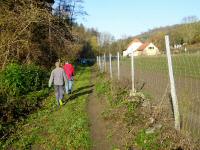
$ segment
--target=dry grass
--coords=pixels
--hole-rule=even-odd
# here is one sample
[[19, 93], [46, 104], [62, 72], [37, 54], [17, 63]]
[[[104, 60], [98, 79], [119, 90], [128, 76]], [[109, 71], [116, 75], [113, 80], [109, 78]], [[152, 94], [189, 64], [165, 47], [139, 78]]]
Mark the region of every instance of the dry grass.
[[102, 114], [105, 120], [109, 121], [112, 125], [111, 133], [114, 138], [121, 139], [116, 147], [120, 147], [123, 149], [132, 149], [136, 147], [139, 149], [158, 149], [167, 150], [172, 149], [176, 150], [180, 149], [191, 150], [198, 149], [198, 141], [195, 141], [188, 136], [176, 131], [174, 127], [173, 115], [169, 113], [169, 108], [159, 103], [153, 104], [151, 100], [146, 98], [142, 93], [137, 93], [133, 96], [129, 96], [128, 85], [131, 83], [123, 82], [124, 83], [113, 81], [111, 84], [107, 85], [104, 83], [108, 83], [109, 79], [105, 77], [106, 78], [101, 77], [99, 81], [109, 87], [109, 91], [106, 92], [106, 97], [110, 105], [105, 110]]

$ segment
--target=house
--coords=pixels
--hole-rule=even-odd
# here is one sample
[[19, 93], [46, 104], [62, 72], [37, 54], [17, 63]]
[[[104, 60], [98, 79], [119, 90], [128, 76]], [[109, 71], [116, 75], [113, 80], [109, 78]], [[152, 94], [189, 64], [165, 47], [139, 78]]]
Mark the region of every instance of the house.
[[134, 52], [143, 44], [140, 40], [135, 38], [134, 40], [133, 38], [133, 40], [129, 45], [127, 49], [128, 50], [123, 51], [123, 56], [131, 56], [132, 52], [134, 51]]
[[147, 42], [145, 43], [138, 48], [136, 52], [139, 54], [136, 56], [143, 55], [150, 56], [159, 55], [160, 54], [159, 50], [154, 44], [150, 42]]
[[127, 49], [128, 50], [123, 51], [123, 56], [131, 56], [134, 51], [134, 56], [138, 56], [143, 55], [151, 56], [160, 54], [159, 50], [153, 43], [149, 42], [142, 43], [140, 40], [136, 39], [134, 39], [129, 45]]

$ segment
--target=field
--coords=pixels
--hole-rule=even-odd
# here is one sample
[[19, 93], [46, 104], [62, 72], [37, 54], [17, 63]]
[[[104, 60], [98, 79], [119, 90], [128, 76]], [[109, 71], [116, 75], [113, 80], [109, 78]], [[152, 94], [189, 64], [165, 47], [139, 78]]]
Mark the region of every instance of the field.
[[[173, 64], [174, 74], [178, 76], [178, 75], [196, 78], [200, 78], [200, 55], [191, 54], [189, 55], [174, 55], [172, 58]], [[153, 71], [165, 73], [168, 73], [167, 59], [165, 55], [157, 57], [158, 56], [150, 57], [141, 57], [135, 58], [135, 67], [139, 69], [149, 71]], [[127, 59], [123, 59], [121, 63], [124, 64], [130, 65], [130, 60], [129, 58]]]
[[[199, 118], [200, 112], [198, 108], [200, 101], [200, 54], [183, 54], [181, 55], [173, 55], [172, 57], [175, 81], [176, 91], [178, 99], [181, 116], [182, 125], [182, 129], [186, 132], [191, 133], [195, 135], [200, 135], [200, 130], [199, 132], [200, 124]], [[152, 99], [154, 103], [160, 104], [167, 109], [169, 109], [169, 115], [173, 114], [171, 107], [170, 92], [170, 88], [168, 72], [167, 59], [165, 55], [160, 56], [147, 57], [135, 57], [134, 61], [135, 81], [135, 86], [138, 91], [142, 91]], [[120, 61], [120, 80], [127, 84], [127, 86], [131, 86], [131, 58], [122, 58]], [[117, 61], [113, 57], [112, 65], [113, 77], [117, 79]], [[109, 71], [109, 65], [107, 65], [107, 71]]]

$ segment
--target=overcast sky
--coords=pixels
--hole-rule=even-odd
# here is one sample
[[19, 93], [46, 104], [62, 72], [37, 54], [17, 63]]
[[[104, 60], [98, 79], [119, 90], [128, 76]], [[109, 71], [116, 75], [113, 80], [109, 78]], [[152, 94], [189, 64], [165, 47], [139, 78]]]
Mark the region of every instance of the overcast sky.
[[101, 32], [109, 32], [117, 38], [127, 35], [128, 36], [132, 36], [156, 27], [176, 24], [181, 23], [182, 19], [187, 16], [196, 15], [199, 19], [200, 11], [200, 0], [84, 0], [84, 8], [87, 12], [89, 16], [85, 16], [86, 19], [78, 18], [78, 22], [83, 24], [87, 27], [92, 27], [96, 28]]

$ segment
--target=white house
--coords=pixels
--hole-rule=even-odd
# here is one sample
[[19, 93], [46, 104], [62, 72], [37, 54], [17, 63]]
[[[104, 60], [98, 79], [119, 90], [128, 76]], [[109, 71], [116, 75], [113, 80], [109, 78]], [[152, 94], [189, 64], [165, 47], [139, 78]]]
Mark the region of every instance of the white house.
[[123, 51], [123, 56], [131, 56], [132, 52], [134, 52], [134, 56], [137, 52], [135, 51], [143, 44], [140, 40], [136, 39], [134, 39], [129, 45], [127, 49], [128, 50]]
[[150, 42], [151, 43], [147, 42], [142, 45], [137, 49], [138, 55], [136, 56], [141, 55], [145, 55], [150, 56], [159, 55], [160, 53], [159, 49], [152, 43]]
[[130, 44], [127, 49], [128, 50], [123, 51], [123, 56], [131, 56], [134, 51], [134, 56], [144, 55], [151, 56], [160, 54], [159, 50], [153, 43], [149, 42], [142, 43], [142, 42], [137, 39], [134, 39]]

